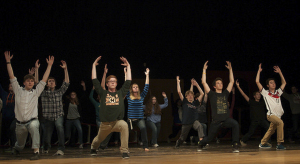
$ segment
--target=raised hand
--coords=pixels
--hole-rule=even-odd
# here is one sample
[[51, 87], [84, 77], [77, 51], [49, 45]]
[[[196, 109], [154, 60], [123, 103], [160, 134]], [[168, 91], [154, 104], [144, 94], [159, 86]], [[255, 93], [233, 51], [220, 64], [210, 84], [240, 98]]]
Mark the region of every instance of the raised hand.
[[10, 55], [10, 51], [5, 51], [4, 53], [6, 61], [6, 62], [10, 62], [13, 57], [13, 55]]
[[260, 72], [264, 69], [261, 68], [262, 63], [260, 63], [259, 66], [258, 72]]
[[204, 69], [206, 70], [208, 68], [208, 64], [206, 64], [210, 61], [206, 61], [203, 68]]
[[38, 59], [35, 64], [35, 68], [38, 69], [40, 67], [39, 60], [40, 59]]
[[150, 70], [148, 69], [150, 68], [146, 68], [145, 75], [149, 75]]
[[66, 69], [67, 69], [67, 63], [63, 60], [61, 60], [62, 65], [60, 65], [61, 68]]
[[84, 88], [85, 86], [85, 82], [83, 81], [81, 81], [81, 84]]
[[120, 64], [126, 67], [129, 66], [129, 63], [125, 57], [120, 57], [120, 60], [124, 63]]
[[162, 95], [165, 99], [167, 97], [165, 92], [162, 92]]
[[177, 83], [181, 83], [180, 82], [179, 76], [176, 76]]
[[108, 72], [107, 64], [105, 64], [104, 72], [107, 74]]
[[230, 61], [226, 61], [227, 65], [225, 65], [226, 68], [230, 70], [231, 68], [232, 70], [231, 62]]
[[239, 86], [239, 82], [237, 78], [236, 82], [236, 86]]
[[280, 70], [279, 66], [274, 66], [273, 69], [274, 67], [274, 72], [279, 73], [281, 72], [281, 68]]
[[33, 68], [29, 69], [29, 74], [34, 75], [35, 71], [35, 67], [31, 67]]
[[49, 56], [49, 58], [46, 58], [46, 63], [47, 61], [48, 65], [53, 65], [54, 61], [54, 56]]
[[100, 56], [94, 61], [93, 65], [94, 65], [96, 66], [100, 64], [98, 63], [102, 56]]
[[193, 77], [193, 84], [194, 86], [198, 86], [199, 85], [195, 79]]

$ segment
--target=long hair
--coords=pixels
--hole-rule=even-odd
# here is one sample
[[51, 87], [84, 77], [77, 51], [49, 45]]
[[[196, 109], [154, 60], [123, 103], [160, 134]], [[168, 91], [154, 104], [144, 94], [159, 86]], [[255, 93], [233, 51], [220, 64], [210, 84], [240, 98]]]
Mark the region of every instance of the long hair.
[[[70, 103], [74, 104], [79, 105], [79, 102], [76, 92], [72, 92], [69, 94], [70, 95], [66, 97], [70, 100]], [[71, 94], [74, 93], [76, 94], [76, 97], [75, 98], [71, 98]]]
[[[151, 96], [146, 105], [145, 115], [148, 116], [150, 116], [152, 113], [153, 106], [152, 99], [153, 98], [155, 97], [156, 98], [155, 96]], [[160, 106], [159, 105], [157, 101], [156, 102], [154, 105], [154, 114], [161, 115], [162, 115]]]
[[137, 97], [136, 95], [135, 97], [132, 89], [134, 85], [137, 85], [139, 87], [138, 84], [134, 83], [130, 86], [130, 99], [133, 99], [131, 100], [136, 99], [141, 99], [140, 92], [140, 88], [138, 91]]

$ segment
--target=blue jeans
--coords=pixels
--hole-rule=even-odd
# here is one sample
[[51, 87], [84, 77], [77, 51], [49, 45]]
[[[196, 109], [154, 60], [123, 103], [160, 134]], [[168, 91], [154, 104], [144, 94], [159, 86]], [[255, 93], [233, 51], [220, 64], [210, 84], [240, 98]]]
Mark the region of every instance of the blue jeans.
[[[136, 126], [138, 126], [141, 132], [141, 135], [143, 144], [143, 148], [148, 148], [148, 145], [147, 132], [145, 121], [144, 119], [139, 119], [131, 122], [133, 127]], [[130, 130], [132, 130], [131, 127], [129, 119], [128, 121], [128, 125]]]
[[57, 132], [58, 139], [59, 143], [58, 150], [60, 150], [64, 151], [65, 147], [64, 145], [65, 141], [64, 134], [64, 127], [63, 125], [64, 117], [62, 116], [57, 119], [58, 120], [52, 121], [46, 119], [45, 122], [45, 133], [44, 150], [49, 150], [49, 149], [51, 146], [51, 139], [54, 127], [54, 125], [55, 125]]
[[79, 119], [67, 119], [66, 122], [66, 138], [69, 139], [70, 139], [71, 133], [71, 129], [73, 124], [76, 127], [78, 134], [79, 143], [82, 144], [83, 144], [83, 138], [82, 140], [83, 136], [82, 138], [83, 134], [81, 124]]
[[32, 149], [35, 149], [40, 147], [40, 142], [39, 127], [39, 123], [38, 119], [36, 119], [24, 124], [22, 124], [16, 123], [16, 128], [15, 132], [16, 132], [17, 141], [15, 144], [15, 149], [19, 151], [23, 150], [23, 149], [25, 145], [28, 134], [28, 131], [31, 135], [32, 141]]
[[156, 123], [151, 122], [153, 121], [148, 121], [147, 119], [146, 123], [147, 127], [149, 127], [152, 131], [152, 136], [151, 143], [152, 145], [157, 144], [157, 140], [160, 132], [161, 127], [161, 123], [160, 122]]

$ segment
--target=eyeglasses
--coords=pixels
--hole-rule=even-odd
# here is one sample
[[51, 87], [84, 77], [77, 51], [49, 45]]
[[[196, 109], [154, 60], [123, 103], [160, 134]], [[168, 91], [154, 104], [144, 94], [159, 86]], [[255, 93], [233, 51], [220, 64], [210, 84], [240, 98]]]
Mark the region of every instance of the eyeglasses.
[[118, 82], [116, 81], [107, 81], [110, 82]]

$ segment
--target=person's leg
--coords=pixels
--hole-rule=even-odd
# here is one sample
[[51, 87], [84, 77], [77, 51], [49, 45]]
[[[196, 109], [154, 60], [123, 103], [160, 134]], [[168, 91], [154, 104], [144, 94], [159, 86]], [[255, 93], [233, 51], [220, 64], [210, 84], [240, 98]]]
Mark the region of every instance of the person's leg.
[[243, 137], [241, 140], [242, 142], [246, 143], [251, 137], [254, 133], [257, 127], [260, 123], [261, 122], [257, 121], [254, 120], [253, 122], [252, 120], [248, 131]]
[[217, 137], [219, 139], [225, 137], [230, 130], [229, 128], [223, 128], [222, 127], [221, 132]]
[[224, 124], [223, 125], [228, 128], [232, 128], [232, 144], [234, 145], [235, 143], [239, 143], [239, 125], [237, 121], [231, 118], [227, 118], [224, 122]]
[[39, 127], [39, 123], [38, 119], [32, 121], [26, 125], [28, 130], [31, 135], [32, 141], [32, 149], [34, 149], [36, 151], [37, 148], [37, 152], [40, 146], [40, 138]]
[[203, 129], [204, 136], [207, 136], [207, 125], [204, 123], [199, 123], [202, 125]]
[[75, 119], [77, 120], [74, 120], [74, 124], [77, 130], [78, 134], [79, 144], [83, 144], [83, 136], [82, 127], [79, 119]]
[[196, 120], [193, 124], [193, 128], [198, 132], [198, 136], [200, 138], [196, 141], [202, 140], [204, 136], [203, 128], [199, 121]]
[[15, 146], [14, 148], [18, 151], [22, 151], [25, 146], [26, 141], [28, 134], [28, 130], [24, 124], [18, 124], [17, 122], [16, 127], [16, 136], [17, 142], [16, 140]]
[[10, 143], [11, 148], [15, 145], [16, 141], [16, 119], [14, 119], [10, 125], [10, 139], [11, 145]]
[[208, 135], [203, 138], [204, 139], [200, 141], [200, 145], [204, 146], [208, 143], [212, 141], [215, 137], [217, 133], [221, 127], [222, 126], [222, 122], [212, 121], [210, 125], [209, 132], [208, 130]]
[[64, 120], [64, 117], [62, 116], [60, 117], [56, 120], [55, 119], [55, 124], [57, 132], [57, 133], [59, 144], [58, 150], [64, 151], [65, 147], [65, 145], [64, 147], [65, 143], [64, 128], [63, 124]]
[[146, 120], [148, 121], [146, 121], [147, 127], [149, 127], [151, 129], [152, 133], [151, 143], [152, 145], [157, 144], [157, 128], [155, 124], [151, 121]]
[[45, 121], [45, 133], [44, 148], [45, 152], [47, 153], [47, 152], [51, 147], [51, 139], [54, 127], [54, 121], [46, 120]]
[[[262, 139], [261, 142], [262, 145], [264, 145], [268, 143], [268, 141], [272, 135], [272, 133], [273, 135], [276, 129], [276, 125], [271, 122], [269, 127], [266, 133]], [[268, 120], [270, 121], [269, 118]]]
[[284, 133], [283, 129], [284, 125], [283, 121], [279, 118], [276, 116], [272, 115], [268, 117], [268, 120], [276, 126], [277, 132], [277, 140], [278, 146], [279, 144], [284, 142]]
[[124, 120], [118, 120], [114, 126], [113, 125], [112, 132], [120, 132], [121, 138], [121, 152], [124, 153], [128, 153], [129, 149], [128, 148], [128, 140], [129, 136], [128, 125]]
[[157, 131], [156, 142], [156, 144], [159, 136], [159, 135], [161, 127], [161, 123], [159, 122], [155, 124], [156, 126]]
[[68, 120], [68, 118], [65, 122], [65, 138], [67, 141], [67, 143], [69, 139], [70, 141], [71, 134], [72, 120]]
[[146, 120], [142, 119], [138, 121], [137, 125], [139, 128], [141, 132], [142, 141], [143, 143], [143, 147], [144, 149], [149, 147], [148, 146], [147, 131], [145, 121]]
[[186, 139], [188, 135], [191, 128], [192, 128], [193, 124], [188, 124], [190, 125], [182, 125], [182, 128], [181, 133], [179, 138], [176, 142], [175, 148], [176, 146], [176, 148], [180, 146]]
[[[91, 145], [91, 149], [93, 150], [98, 149], [98, 146], [99, 148], [101, 142], [112, 132], [112, 123], [104, 122], [103, 121], [100, 125], [100, 128], [99, 128], [97, 136], [93, 139], [93, 141]], [[127, 142], [128, 144], [128, 141]]]

